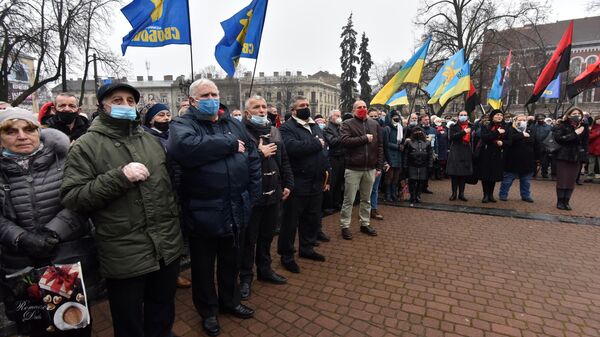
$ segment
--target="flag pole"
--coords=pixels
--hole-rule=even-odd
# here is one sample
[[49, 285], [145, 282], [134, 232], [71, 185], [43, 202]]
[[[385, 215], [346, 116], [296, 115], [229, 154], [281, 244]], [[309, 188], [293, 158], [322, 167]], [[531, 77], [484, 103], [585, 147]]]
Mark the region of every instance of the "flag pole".
[[192, 42], [191, 27], [191, 14], [189, 6], [189, 0], [186, 0], [186, 5], [188, 13], [188, 31], [190, 42], [189, 46], [190, 50], [190, 55], [191, 75], [191, 82], [195, 81], [194, 80], [194, 73], [193, 54]]
[[[568, 85], [569, 79], [569, 70], [567, 70], [565, 85], [565, 89], [563, 93], [563, 95], [559, 95], [558, 101], [555, 108], [554, 115], [554, 119], [557, 119], [558, 117], [558, 110], [562, 107], [563, 103], [563, 100], [567, 97], [567, 93], [566, 86]], [[559, 83], [559, 88], [563, 89], [562, 88], [562, 83]]]
[[[253, 96], [252, 95], [252, 92], [255, 75], [257, 63], [258, 62], [259, 50], [258, 49], [255, 61], [254, 68], [252, 75], [250, 87], [249, 92], [249, 97]], [[266, 20], [267, 13], [268, 9], [268, 0], [267, 1], [265, 4], [265, 9], [264, 16], [262, 22], [262, 26], [260, 31], [261, 33], [261, 38], [262, 36], [262, 32], [264, 27], [264, 23]]]
[[250, 86], [249, 93], [249, 97], [252, 97], [252, 92], [253, 86], [256, 70], [257, 65], [258, 61], [258, 55], [257, 53], [257, 58], [255, 60], [254, 69], [253, 69], [251, 81]]

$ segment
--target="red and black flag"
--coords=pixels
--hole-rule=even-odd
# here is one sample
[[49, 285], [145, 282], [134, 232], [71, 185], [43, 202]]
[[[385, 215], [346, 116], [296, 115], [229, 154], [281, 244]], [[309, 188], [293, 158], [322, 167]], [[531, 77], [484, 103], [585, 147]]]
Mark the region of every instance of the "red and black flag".
[[477, 94], [476, 89], [471, 81], [470, 85], [470, 89], [467, 94], [465, 102], [465, 109], [468, 113], [472, 113], [476, 108], [477, 106], [481, 104], [481, 99], [479, 95]]
[[571, 21], [567, 29], [555, 50], [550, 60], [544, 68], [535, 84], [532, 95], [526, 104], [527, 105], [536, 102], [544, 92], [546, 88], [557, 76], [560, 73], [568, 70], [570, 61], [571, 49], [573, 30], [573, 21]]
[[578, 76], [575, 79], [572, 84], [567, 84], [567, 92], [569, 99], [571, 99], [587, 89], [595, 88], [596, 87], [600, 87], [600, 54], [598, 60], [593, 64], [588, 66], [586, 70]]

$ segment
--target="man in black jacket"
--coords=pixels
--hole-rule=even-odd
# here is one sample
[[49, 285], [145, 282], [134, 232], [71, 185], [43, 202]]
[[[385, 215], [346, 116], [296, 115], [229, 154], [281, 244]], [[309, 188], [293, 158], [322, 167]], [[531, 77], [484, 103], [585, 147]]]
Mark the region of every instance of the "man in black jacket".
[[81, 109], [79, 106], [78, 101], [76, 96], [70, 93], [59, 93], [56, 97], [52, 108], [54, 115], [47, 120], [48, 127], [59, 130], [69, 136], [71, 141], [78, 139], [81, 135], [85, 134], [90, 126], [90, 122], [87, 118], [80, 115]]
[[271, 266], [270, 249], [278, 219], [280, 206], [289, 196], [294, 184], [293, 175], [286, 151], [279, 131], [269, 120], [266, 101], [261, 96], [255, 96], [247, 99], [245, 103], [245, 110], [246, 118], [242, 120], [253, 140], [258, 146], [258, 152], [261, 159], [262, 173], [262, 194], [254, 206], [246, 234], [242, 244], [242, 253], [240, 275], [240, 285], [241, 299], [245, 300], [250, 297], [252, 280], [254, 275], [252, 271], [255, 260], [257, 269], [257, 279], [263, 281], [275, 284], [284, 284], [288, 282], [286, 278], [274, 272]]
[[[168, 153], [181, 167], [181, 195], [182, 208], [186, 219], [185, 224], [188, 228], [192, 273], [192, 293], [194, 305], [203, 319], [203, 328], [208, 335], [215, 336], [221, 332], [216, 316], [218, 310], [245, 319], [253, 317], [255, 311], [240, 303], [238, 277], [241, 240], [249, 220], [252, 208], [261, 192], [261, 174], [260, 161], [255, 144], [243, 125], [226, 114], [219, 116], [219, 90], [211, 80], [199, 79], [190, 85], [190, 107], [187, 113], [171, 122], [167, 147]], [[218, 297], [214, 283], [215, 262], [217, 262]]]
[[324, 134], [326, 142], [329, 148], [328, 154], [330, 163], [332, 168], [332, 175], [330, 178], [331, 191], [330, 189], [331, 203], [327, 206], [330, 206], [336, 210], [341, 210], [343, 198], [342, 194], [344, 183], [344, 172], [345, 168], [344, 149], [340, 137], [340, 127], [342, 123], [341, 112], [338, 110], [333, 110], [330, 114], [329, 121], [324, 130]]
[[326, 145], [322, 131], [311, 117], [308, 100], [303, 97], [296, 97], [291, 108], [292, 117], [281, 126], [280, 130], [291, 165], [294, 177], [294, 189], [284, 205], [284, 216], [278, 242], [278, 249], [283, 267], [294, 273], [299, 273], [300, 269], [294, 258], [294, 244], [297, 229], [299, 236], [299, 257], [320, 261], [325, 261], [325, 257], [315, 251], [312, 243], [316, 242], [320, 224], [323, 190], [329, 188], [324, 178], [329, 167], [325, 149]]

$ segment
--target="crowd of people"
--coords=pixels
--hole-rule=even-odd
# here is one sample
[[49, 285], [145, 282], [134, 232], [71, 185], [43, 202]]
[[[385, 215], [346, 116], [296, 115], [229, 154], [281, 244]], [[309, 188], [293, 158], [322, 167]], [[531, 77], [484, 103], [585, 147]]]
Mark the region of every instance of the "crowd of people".
[[[82, 114], [74, 94], [61, 93], [38, 113], [0, 103], [0, 181], [3, 187], [0, 221], [1, 271], [3, 276], [24, 268], [82, 261], [87, 285], [104, 278], [116, 337], [171, 336], [175, 315], [174, 303], [176, 288], [191, 285], [193, 302], [208, 336], [220, 334], [219, 314], [229, 314], [245, 319], [253, 318], [255, 310], [242, 303], [251, 297], [253, 279], [273, 284], [287, 284], [287, 278], [273, 271], [270, 245], [277, 236], [276, 250], [283, 268], [292, 273], [302, 272], [296, 257], [324, 262], [326, 258], [315, 249], [331, 239], [322, 229], [322, 216], [338, 211], [341, 238], [352, 241], [356, 232], [351, 228], [353, 207], [358, 203], [359, 232], [371, 237], [378, 234], [371, 222], [385, 218], [378, 211], [379, 192], [387, 202], [421, 203], [421, 193], [430, 193], [429, 180], [451, 177], [450, 201], [466, 201], [465, 185], [481, 181], [484, 203], [496, 202], [494, 188], [500, 183], [498, 198], [506, 201], [513, 181], [519, 179], [521, 200], [534, 203], [529, 181], [538, 173], [543, 177], [556, 177], [557, 209], [571, 210], [570, 199], [578, 179], [597, 180], [600, 154], [600, 116], [593, 119], [579, 108], [572, 108], [555, 122], [542, 115], [508, 117], [499, 109], [472, 121], [465, 110], [446, 117], [413, 113], [405, 120], [399, 110], [385, 112], [356, 100], [351, 112], [331, 111], [327, 118], [311, 113], [309, 100], [297, 96], [284, 116], [257, 95], [246, 99], [243, 109], [230, 111], [220, 103], [218, 87], [210, 80], [199, 79], [190, 85], [189, 96], [173, 119], [168, 106], [158, 103], [138, 111], [140, 91], [124, 82], [102, 85], [97, 94], [98, 108], [91, 119]], [[179, 276], [181, 256], [191, 257], [191, 282]], [[55, 336], [91, 336], [91, 327], [85, 329], [51, 334]]]

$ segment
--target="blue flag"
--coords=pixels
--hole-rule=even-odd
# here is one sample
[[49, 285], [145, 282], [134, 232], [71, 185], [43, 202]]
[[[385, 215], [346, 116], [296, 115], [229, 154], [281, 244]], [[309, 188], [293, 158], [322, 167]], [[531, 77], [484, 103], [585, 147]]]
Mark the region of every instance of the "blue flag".
[[559, 73], [556, 79], [553, 80], [546, 88], [541, 96], [541, 97], [548, 98], [559, 98], [560, 94], [560, 80], [561, 76], [560, 73]]
[[461, 49], [447, 60], [441, 67], [436, 75], [427, 86], [425, 89], [431, 99], [426, 103], [433, 104], [439, 101], [439, 98], [443, 92], [445, 88], [454, 77], [460, 70], [464, 64], [464, 51], [465, 50]]
[[123, 42], [121, 46], [123, 55], [124, 55], [128, 46], [147, 47], [158, 47], [170, 44], [190, 44], [190, 30], [188, 8], [187, 0], [135, 0], [121, 9], [123, 13], [132, 26], [132, 30], [123, 38]]
[[249, 5], [230, 18], [220, 23], [224, 31], [224, 36], [216, 46], [215, 51], [216, 60], [229, 76], [233, 76], [240, 57], [256, 59], [258, 55], [264, 22], [268, 0], [253, 0]]

